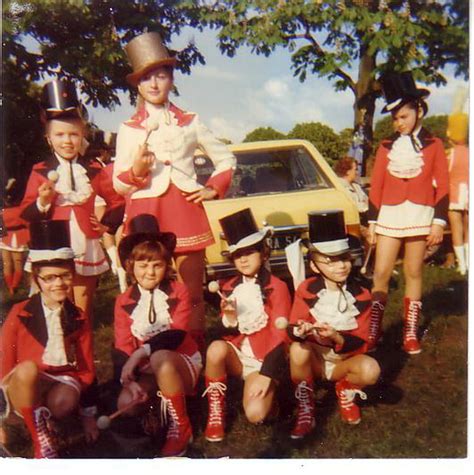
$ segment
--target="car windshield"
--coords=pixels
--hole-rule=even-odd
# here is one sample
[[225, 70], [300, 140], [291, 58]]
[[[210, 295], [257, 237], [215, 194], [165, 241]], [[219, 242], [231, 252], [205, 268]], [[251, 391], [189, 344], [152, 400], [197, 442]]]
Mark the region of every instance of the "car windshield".
[[[332, 184], [316, 162], [312, 158], [304, 147], [300, 146], [295, 148], [245, 151], [234, 152], [237, 159], [237, 168], [234, 173], [232, 183], [225, 198], [233, 198], [263, 194], [333, 188]], [[205, 156], [199, 156], [194, 159], [198, 180], [201, 184], [205, 183], [213, 171], [212, 162]]]

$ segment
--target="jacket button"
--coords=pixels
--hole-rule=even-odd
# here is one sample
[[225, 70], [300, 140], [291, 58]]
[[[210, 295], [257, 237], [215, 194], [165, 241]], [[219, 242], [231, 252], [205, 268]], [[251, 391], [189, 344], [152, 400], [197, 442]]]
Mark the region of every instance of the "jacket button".
[[168, 166], [172, 163], [168, 160], [166, 160], [162, 163], [164, 163], [164, 165]]

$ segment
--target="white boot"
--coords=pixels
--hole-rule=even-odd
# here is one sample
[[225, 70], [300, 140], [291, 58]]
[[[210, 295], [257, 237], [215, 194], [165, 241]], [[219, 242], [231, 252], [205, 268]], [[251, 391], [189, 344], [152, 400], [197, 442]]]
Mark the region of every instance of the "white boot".
[[117, 274], [119, 282], [120, 291], [123, 293], [127, 288], [128, 287], [127, 283], [126, 274], [125, 270], [121, 267], [118, 267], [117, 270]]
[[455, 253], [458, 266], [457, 268], [459, 273], [462, 275], [465, 275], [467, 271], [466, 258], [465, 253], [465, 249], [464, 245], [460, 245], [462, 246], [453, 246], [454, 251]]

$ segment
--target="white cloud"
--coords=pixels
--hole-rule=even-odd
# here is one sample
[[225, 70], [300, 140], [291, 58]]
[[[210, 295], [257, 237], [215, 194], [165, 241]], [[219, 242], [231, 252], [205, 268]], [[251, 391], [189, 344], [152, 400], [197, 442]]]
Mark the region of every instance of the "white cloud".
[[283, 98], [288, 95], [289, 89], [288, 84], [284, 80], [278, 79], [271, 79], [266, 81], [263, 87], [263, 89], [271, 98], [275, 98], [279, 99]]
[[199, 77], [212, 79], [223, 80], [237, 81], [239, 78], [239, 76], [229, 71], [224, 70], [213, 66], [199, 66], [194, 69], [192, 74]]

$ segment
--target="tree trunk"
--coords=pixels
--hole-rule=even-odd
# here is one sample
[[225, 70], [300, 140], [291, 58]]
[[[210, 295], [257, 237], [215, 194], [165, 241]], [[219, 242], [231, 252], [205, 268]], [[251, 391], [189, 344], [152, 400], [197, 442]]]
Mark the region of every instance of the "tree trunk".
[[361, 139], [362, 159], [360, 172], [362, 176], [366, 176], [367, 160], [372, 153], [373, 131], [373, 119], [375, 111], [375, 101], [377, 96], [373, 74], [376, 64], [375, 56], [372, 56], [367, 53], [367, 47], [363, 46], [361, 48], [358, 79], [356, 86], [354, 107], [354, 133], [359, 132]]

